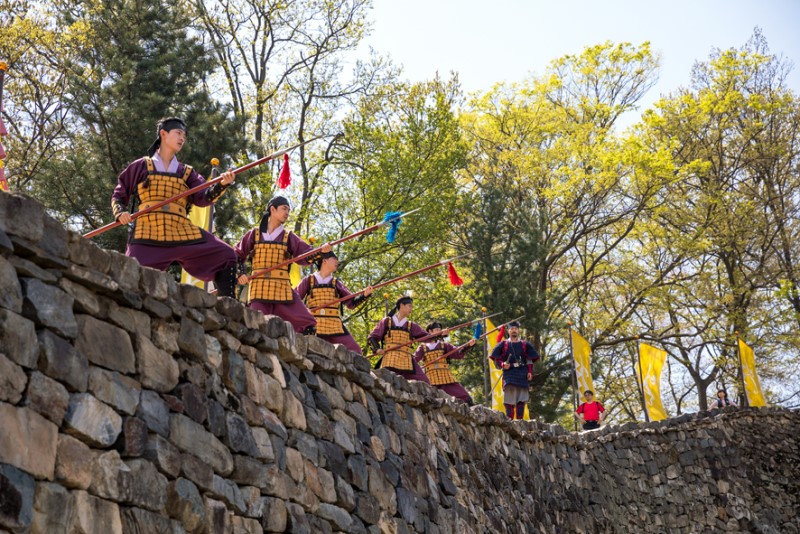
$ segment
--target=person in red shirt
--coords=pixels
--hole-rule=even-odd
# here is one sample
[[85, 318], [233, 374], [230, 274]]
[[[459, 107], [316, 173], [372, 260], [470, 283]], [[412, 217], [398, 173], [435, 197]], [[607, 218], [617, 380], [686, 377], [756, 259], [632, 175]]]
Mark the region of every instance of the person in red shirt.
[[581, 403], [576, 412], [583, 425], [584, 430], [598, 429], [605, 416], [605, 407], [598, 401], [594, 400], [593, 392], [591, 390], [587, 390], [584, 394], [586, 402]]

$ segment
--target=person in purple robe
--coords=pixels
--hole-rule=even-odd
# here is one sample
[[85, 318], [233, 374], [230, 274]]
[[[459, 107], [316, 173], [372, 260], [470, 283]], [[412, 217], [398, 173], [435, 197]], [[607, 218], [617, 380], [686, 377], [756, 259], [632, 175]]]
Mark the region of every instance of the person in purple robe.
[[[231, 246], [191, 222], [186, 214], [192, 205], [203, 207], [213, 204], [235, 180], [235, 175], [231, 170], [221, 174], [221, 181], [203, 190], [173, 202], [133, 220], [131, 214], [205, 183], [205, 179], [191, 167], [178, 161], [176, 155], [186, 143], [186, 125], [181, 118], [172, 117], [159, 120], [157, 126], [157, 138], [148, 150], [148, 155], [129, 164], [120, 174], [112, 196], [111, 204], [115, 220], [121, 224], [130, 226], [126, 255], [136, 258], [142, 265], [164, 271], [173, 263], [177, 263], [192, 276], [204, 281], [214, 281], [220, 296], [234, 296], [237, 267], [237, 258]], [[130, 212], [125, 210], [130, 204]]]
[[[449, 367], [449, 361], [463, 359], [465, 355], [475, 344], [477, 340], [473, 339], [465, 346], [457, 350], [451, 343], [445, 341], [440, 335], [428, 342], [419, 345], [414, 355], [414, 360], [422, 365], [431, 385], [443, 391], [453, 397], [472, 406], [474, 402], [465, 388], [457, 381]], [[442, 323], [435, 321], [426, 326], [427, 334], [439, 334], [443, 328]], [[445, 358], [444, 355], [453, 352]]]
[[386, 368], [409, 380], [416, 380], [431, 383], [417, 362], [414, 361], [411, 346], [408, 342], [425, 337], [429, 334], [419, 325], [408, 319], [413, 310], [413, 299], [407, 295], [397, 300], [395, 305], [387, 317], [381, 319], [369, 335], [367, 341], [372, 350], [381, 356], [378, 366], [382, 368]]
[[315, 262], [316, 272], [305, 277], [296, 288], [297, 293], [314, 316], [317, 322], [316, 327], [316, 336], [333, 344], [340, 343], [352, 351], [361, 354], [361, 348], [347, 329], [342, 320], [341, 313], [342, 304], [350, 310], [364, 302], [371, 294], [373, 290], [371, 286], [366, 287], [364, 292], [343, 302], [329, 305], [325, 305], [340, 298], [351, 296], [352, 292], [333, 274], [338, 270], [339, 262], [335, 253], [331, 250]]
[[[262, 216], [259, 226], [248, 231], [234, 248], [237, 256], [242, 262], [251, 259], [251, 275], [257, 271], [269, 269], [287, 260], [310, 252], [314, 248], [292, 232], [285, 229], [284, 225], [288, 219], [291, 209], [288, 200], [281, 196], [277, 196], [269, 201], [266, 213]], [[250, 308], [260, 311], [266, 315], [276, 315], [291, 323], [296, 332], [313, 335], [317, 322], [291, 285], [288, 265], [269, 270], [264, 276], [252, 277], [242, 273], [237, 280], [242, 285], [248, 284], [247, 302]], [[294, 263], [301, 265], [308, 265], [317, 259], [319, 255], [313, 255]], [[320, 248], [321, 253], [331, 252], [331, 245], [327, 243]]]

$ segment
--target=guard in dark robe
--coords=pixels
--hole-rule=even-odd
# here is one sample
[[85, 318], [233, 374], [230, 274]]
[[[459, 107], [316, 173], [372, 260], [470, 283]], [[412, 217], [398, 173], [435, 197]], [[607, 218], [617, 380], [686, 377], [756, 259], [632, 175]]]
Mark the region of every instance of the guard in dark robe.
[[341, 313], [342, 304], [350, 310], [364, 302], [372, 292], [372, 287], [367, 287], [363, 293], [340, 303], [329, 305], [313, 311], [316, 308], [344, 297], [352, 295], [348, 288], [334, 275], [338, 268], [338, 259], [335, 253], [331, 251], [323, 254], [321, 258], [314, 263], [318, 271], [307, 276], [300, 282], [296, 289], [297, 293], [314, 316], [316, 320], [316, 336], [333, 344], [340, 343], [352, 351], [361, 354], [361, 348], [347, 329], [342, 320]]
[[413, 299], [407, 296], [399, 298], [387, 317], [381, 319], [369, 335], [367, 340], [369, 345], [376, 353], [381, 355], [380, 368], [387, 368], [409, 380], [418, 380], [431, 383], [417, 362], [414, 361], [411, 345], [398, 348], [393, 348], [412, 340], [422, 338], [428, 335], [422, 327], [408, 319], [413, 309]]
[[[431, 385], [470, 405], [474, 404], [471, 397], [467, 391], [453, 375], [449, 365], [450, 360], [456, 360], [463, 359], [466, 354], [475, 344], [475, 339], [471, 340], [467, 346], [457, 350], [451, 343], [447, 342], [440, 336], [430, 341], [419, 345], [414, 355], [414, 360], [422, 366], [429, 380]], [[428, 334], [438, 334], [443, 328], [440, 322], [436, 321], [429, 324], [426, 328]], [[443, 355], [455, 351], [445, 359]]]
[[[280, 195], [270, 200], [258, 227], [249, 230], [235, 247], [236, 254], [242, 262], [250, 258], [252, 266], [251, 274], [260, 270], [267, 269], [313, 250], [312, 246], [284, 227], [290, 213], [290, 206], [288, 200]], [[248, 284], [247, 302], [250, 308], [260, 311], [266, 315], [276, 315], [291, 323], [296, 332], [313, 335], [316, 321], [291, 285], [288, 265], [271, 270], [266, 275], [250, 279], [249, 275], [241, 274], [238, 282], [243, 285]], [[308, 265], [319, 257], [312, 256], [295, 262], [300, 265]], [[321, 253], [330, 252], [330, 245], [326, 243], [321, 249]]]
[[173, 263], [177, 263], [192, 276], [203, 281], [215, 281], [218, 296], [234, 296], [236, 283], [237, 257], [231, 246], [195, 225], [188, 218], [187, 213], [192, 205], [203, 207], [213, 204], [236, 178], [231, 170], [220, 175], [221, 181], [203, 190], [173, 202], [133, 220], [131, 214], [205, 183], [205, 179], [191, 167], [178, 161], [176, 155], [186, 142], [186, 126], [183, 120], [174, 117], [160, 120], [157, 126], [157, 138], [148, 150], [148, 155], [133, 162], [120, 173], [111, 204], [115, 219], [122, 224], [130, 225], [126, 255], [136, 258], [143, 265], [164, 271]]

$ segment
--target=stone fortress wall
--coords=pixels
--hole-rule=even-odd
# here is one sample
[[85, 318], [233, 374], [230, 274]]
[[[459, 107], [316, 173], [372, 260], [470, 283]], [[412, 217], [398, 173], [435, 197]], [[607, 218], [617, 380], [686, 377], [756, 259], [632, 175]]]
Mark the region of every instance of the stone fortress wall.
[[227, 533], [296, 532], [300, 533], [631, 532], [800, 532], [800, 448], [797, 437], [800, 412], [778, 409], [734, 409], [701, 413], [648, 424], [631, 423], [581, 435], [535, 422], [509, 422], [504, 415], [481, 407], [469, 408], [422, 383], [408, 383], [388, 372], [371, 370], [366, 359], [311, 337], [297, 336], [283, 320], [253, 312], [231, 299], [219, 299], [117, 253], [103, 250], [52, 220], [38, 203], [23, 196], [0, 193], [0, 533]]

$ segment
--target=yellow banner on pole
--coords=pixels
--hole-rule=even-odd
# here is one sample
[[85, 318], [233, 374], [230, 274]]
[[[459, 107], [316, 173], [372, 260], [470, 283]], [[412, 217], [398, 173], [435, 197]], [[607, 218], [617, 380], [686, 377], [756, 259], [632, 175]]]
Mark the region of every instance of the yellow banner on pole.
[[591, 349], [590, 345], [586, 339], [575, 331], [571, 329], [573, 355], [578, 386], [578, 390], [580, 397], [588, 390], [594, 392], [593, 382], [590, 368], [591, 360]]
[[761, 407], [766, 406], [766, 402], [755, 367], [754, 352], [742, 339], [738, 339], [739, 348], [743, 377], [745, 391], [747, 396], [748, 404], [754, 407]]
[[[189, 218], [194, 224], [200, 228], [210, 232], [211, 230], [211, 226], [212, 206], [201, 207], [193, 206], [189, 214]], [[196, 278], [184, 270], [182, 268], [181, 275], [181, 283], [192, 285], [205, 289], [207, 289], [207, 284], [202, 280]]]
[[659, 421], [667, 418], [666, 412], [663, 406], [660, 394], [660, 381], [662, 369], [667, 355], [666, 351], [641, 343], [639, 346], [639, 366], [637, 378], [641, 377], [646, 405], [650, 421]]
[[[503, 402], [504, 398], [504, 394], [502, 386], [502, 369], [497, 369], [491, 360], [489, 364], [490, 374], [490, 378], [493, 388], [491, 392], [492, 398], [492, 409], [505, 413], [505, 407]], [[490, 355], [497, 345], [504, 340], [499, 338], [498, 333], [492, 333], [487, 336], [489, 351]], [[486, 331], [488, 332], [494, 329], [495, 325], [487, 317], [486, 322]], [[523, 418], [525, 420], [530, 420], [529, 408], [526, 402]]]

